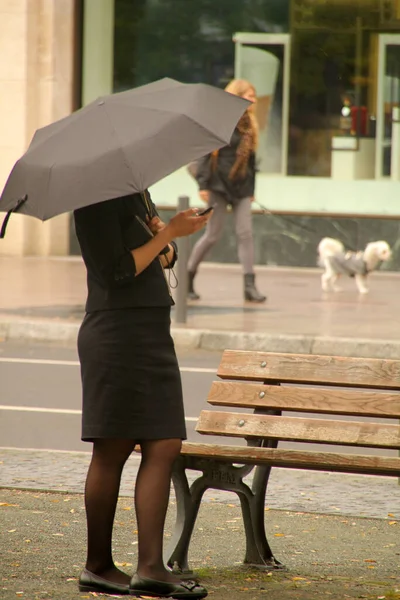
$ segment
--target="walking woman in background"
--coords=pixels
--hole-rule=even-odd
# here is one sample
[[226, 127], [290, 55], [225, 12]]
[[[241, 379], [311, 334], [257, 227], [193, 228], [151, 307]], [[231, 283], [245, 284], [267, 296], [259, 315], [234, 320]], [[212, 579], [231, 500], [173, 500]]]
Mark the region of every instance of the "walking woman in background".
[[258, 140], [258, 126], [254, 110], [256, 99], [256, 93], [254, 88], [247, 80], [237, 79], [232, 81], [225, 87], [226, 91], [244, 98], [252, 102], [240, 120], [233, 134], [230, 144], [200, 160], [197, 164], [195, 177], [199, 186], [199, 192], [203, 201], [214, 207], [205, 233], [195, 244], [188, 262], [189, 280], [188, 297], [193, 300], [201, 298], [194, 290], [194, 281], [199, 265], [208, 252], [221, 236], [228, 206], [231, 205], [234, 217], [239, 259], [242, 266], [244, 278], [244, 299], [251, 302], [264, 302], [267, 298], [259, 292], [255, 286], [254, 261], [254, 247], [252, 227], [252, 202], [254, 198], [256, 166], [255, 156]]
[[[94, 204], [74, 212], [76, 230], [87, 272], [88, 293], [85, 316], [77, 339], [83, 391], [82, 439], [93, 443], [93, 453], [86, 480], [85, 501], [87, 524], [87, 561], [79, 579], [80, 591], [139, 596], [200, 599], [207, 595], [207, 591], [195, 582], [182, 582], [165, 567], [163, 560], [163, 534], [170, 489], [172, 465], [180, 452], [182, 439], [186, 438], [185, 421], [180, 374], [170, 329], [170, 310], [173, 303], [164, 269], [172, 267], [176, 259], [176, 247], [172, 240], [195, 232], [206, 224], [208, 216], [198, 216], [195, 209], [177, 213], [166, 226], [159, 218], [147, 192]], [[112, 554], [112, 533], [123, 467], [137, 444], [141, 446], [141, 461], [136, 481], [135, 503], [138, 531], [138, 561], [136, 574], [132, 578], [115, 566]]]

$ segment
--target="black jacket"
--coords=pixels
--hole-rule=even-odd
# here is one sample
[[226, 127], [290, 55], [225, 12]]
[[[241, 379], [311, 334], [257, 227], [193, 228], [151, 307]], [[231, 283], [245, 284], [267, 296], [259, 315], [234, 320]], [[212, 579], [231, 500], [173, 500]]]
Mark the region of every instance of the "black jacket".
[[241, 199], [254, 196], [255, 185], [256, 165], [255, 154], [251, 153], [247, 167], [247, 171], [244, 177], [237, 176], [234, 180], [229, 179], [229, 174], [236, 160], [236, 153], [241, 140], [241, 135], [238, 129], [235, 129], [229, 145], [224, 147], [219, 150], [215, 168], [213, 168], [213, 162], [209, 154], [198, 161], [196, 179], [200, 190], [208, 190], [218, 192], [225, 195], [228, 203], [233, 203]]
[[[167, 281], [158, 257], [154, 259], [146, 269], [136, 276], [136, 268], [134, 259], [130, 251], [145, 244], [151, 237], [136, 217], [146, 222], [147, 209], [139, 193], [91, 205], [74, 211], [75, 228], [87, 272], [88, 295], [86, 305], [86, 312], [135, 307], [161, 307], [173, 304]], [[154, 212], [152, 216], [157, 213], [155, 207], [151, 202]]]

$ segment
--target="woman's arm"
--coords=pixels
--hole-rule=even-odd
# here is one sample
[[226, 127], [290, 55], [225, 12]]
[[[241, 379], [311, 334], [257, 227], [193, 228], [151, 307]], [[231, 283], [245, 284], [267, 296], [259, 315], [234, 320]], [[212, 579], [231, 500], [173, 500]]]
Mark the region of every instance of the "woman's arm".
[[[162, 265], [165, 268], [172, 268], [177, 260], [177, 247], [174, 242], [170, 242], [167, 247], [169, 249], [168, 252], [162, 252], [159, 257]], [[157, 235], [160, 231], [166, 227], [166, 225], [159, 217], [158, 213], [154, 204], [153, 205], [153, 212], [156, 216], [149, 220], [147, 224], [149, 228], [153, 235]]]
[[194, 233], [204, 227], [210, 217], [210, 213], [204, 216], [197, 216], [197, 209], [187, 209], [189, 210], [179, 212], [171, 218], [170, 222], [166, 225], [148, 242], [142, 246], [131, 251], [136, 265], [136, 271], [138, 274], [144, 270], [160, 252], [165, 246], [171, 243], [174, 238], [183, 237]]
[[209, 189], [210, 182], [211, 168], [211, 153], [197, 160], [197, 167], [196, 180], [198, 184], [200, 191], [205, 191]]
[[75, 228], [89, 277], [94, 278], [105, 288], [117, 288], [131, 284], [136, 275], [136, 267], [134, 259], [129, 249], [124, 245], [121, 230], [119, 208], [119, 199], [94, 204], [74, 211]]
[[89, 277], [95, 277], [104, 288], [116, 288], [131, 284], [135, 277], [145, 269], [174, 238], [189, 235], [204, 227], [208, 219], [208, 215], [201, 217], [196, 215], [196, 209], [191, 209], [178, 213], [171, 220], [159, 233], [140, 247], [130, 250], [124, 245], [120, 222], [119, 204], [117, 199], [94, 204], [74, 211], [75, 226], [83, 257], [88, 270]]
[[[170, 229], [166, 227], [141, 247], [130, 250], [136, 265], [136, 274], [139, 274], [149, 266], [149, 265], [172, 240], [172, 234]], [[161, 255], [161, 263], [165, 257]], [[167, 254], [171, 254], [171, 251]]]

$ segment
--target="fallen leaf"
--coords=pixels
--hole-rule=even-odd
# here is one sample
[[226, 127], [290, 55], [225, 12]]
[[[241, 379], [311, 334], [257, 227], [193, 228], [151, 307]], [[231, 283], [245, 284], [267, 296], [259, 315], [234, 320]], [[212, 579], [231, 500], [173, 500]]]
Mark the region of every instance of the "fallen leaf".
[[281, 533], [277, 533], [273, 535], [276, 537], [284, 537], [285, 534]]
[[376, 563], [377, 561], [373, 559], [364, 559], [364, 562], [369, 563]]
[[13, 504], [5, 502], [0, 502], [0, 506], [14, 507], [18, 507], [20, 505], [16, 504]]
[[8, 533], [12, 533], [16, 531], [16, 529], [11, 529], [13, 530], [8, 530]]
[[390, 520], [389, 525], [396, 525], [397, 523], [397, 521], [391, 521]]

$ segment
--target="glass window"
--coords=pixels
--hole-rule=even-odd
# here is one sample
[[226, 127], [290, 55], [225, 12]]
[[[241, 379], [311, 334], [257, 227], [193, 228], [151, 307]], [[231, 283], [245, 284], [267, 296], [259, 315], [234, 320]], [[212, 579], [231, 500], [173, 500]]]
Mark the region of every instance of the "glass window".
[[[393, 111], [400, 103], [400, 78], [398, 65], [400, 56], [400, 0], [134, 0], [115, 0], [114, 77], [114, 91], [120, 91], [167, 76], [186, 82], [204, 82], [222, 87], [238, 73], [239, 58], [233, 37], [235, 33], [285, 35], [289, 41], [273, 43], [251, 42], [253, 50], [277, 62], [275, 79], [271, 75], [271, 69], [264, 71], [270, 78], [263, 76], [261, 88], [268, 88], [269, 80], [274, 81], [275, 89], [264, 93], [264, 111], [263, 116], [265, 145], [261, 171], [268, 174], [326, 177], [334, 176], [342, 158], [335, 162], [334, 148], [341, 150], [342, 138], [356, 139], [355, 152], [365, 153], [364, 166], [354, 178], [379, 178], [391, 176]], [[290, 58], [286, 65], [284, 58], [287, 51]], [[252, 73], [252, 65], [245, 64]]]
[[231, 38], [236, 31], [267, 32], [287, 32], [289, 27], [289, 0], [134, 0], [115, 0], [114, 92], [140, 85], [167, 76], [186, 82], [203, 82], [223, 87], [234, 75], [234, 45]]

